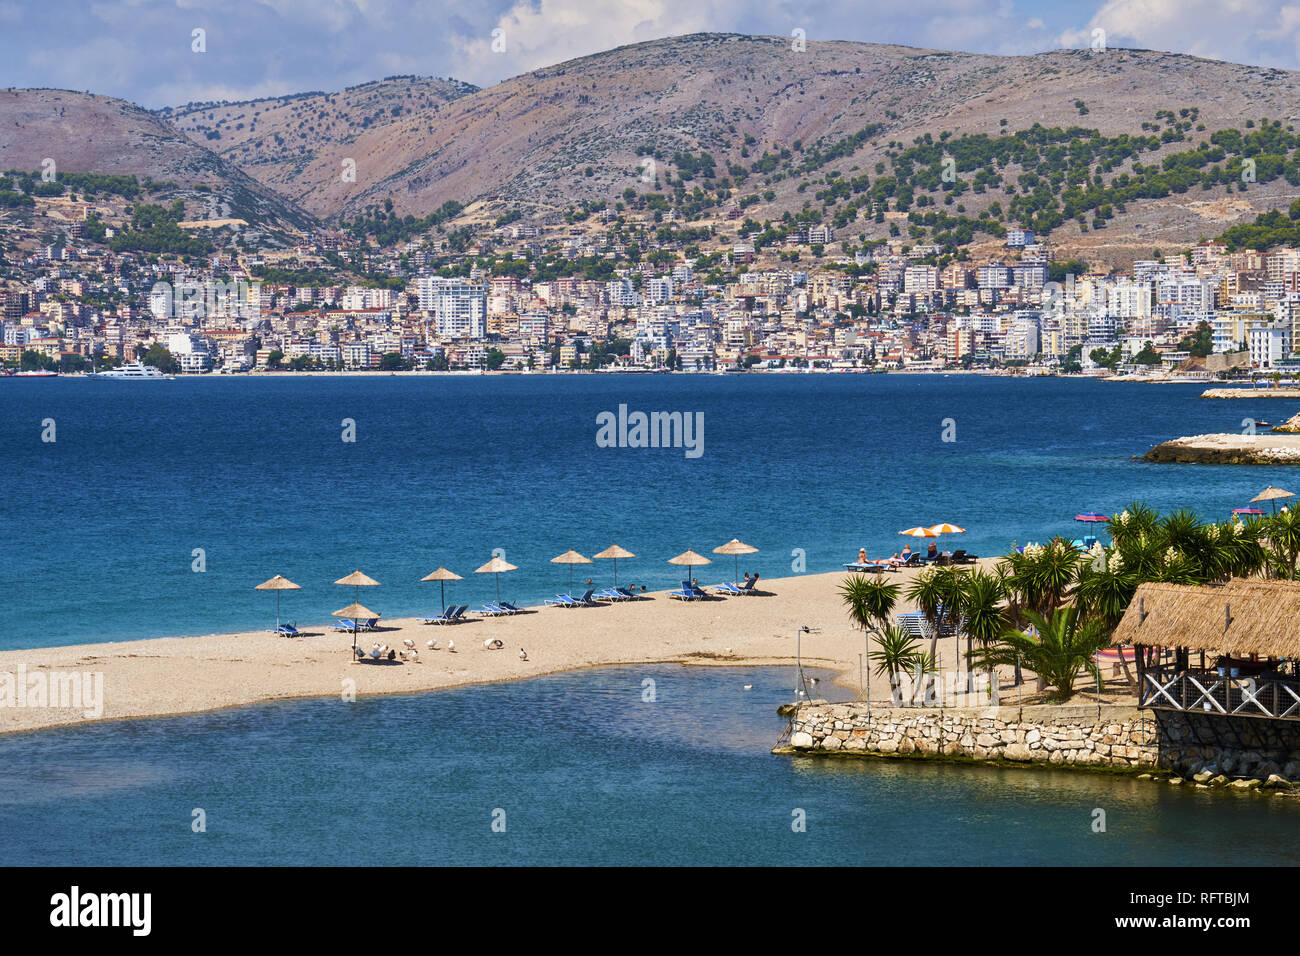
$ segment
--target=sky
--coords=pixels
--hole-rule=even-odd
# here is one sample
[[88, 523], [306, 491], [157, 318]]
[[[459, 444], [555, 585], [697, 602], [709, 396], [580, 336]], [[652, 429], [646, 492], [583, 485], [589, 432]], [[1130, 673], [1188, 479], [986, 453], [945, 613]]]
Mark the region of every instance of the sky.
[[482, 87], [540, 67], [626, 44], [701, 31], [788, 36], [801, 29], [808, 41], [836, 39], [999, 54], [1029, 54], [1065, 47], [1089, 47], [1101, 35], [1108, 46], [1149, 48], [1269, 67], [1300, 70], [1300, 0], [783, 0], [626, 0], [618, 3], [571, 0], [163, 0], [0, 0], [0, 87], [56, 87], [117, 96], [151, 108], [196, 101], [237, 100], [315, 90], [334, 90], [395, 74], [450, 76]]

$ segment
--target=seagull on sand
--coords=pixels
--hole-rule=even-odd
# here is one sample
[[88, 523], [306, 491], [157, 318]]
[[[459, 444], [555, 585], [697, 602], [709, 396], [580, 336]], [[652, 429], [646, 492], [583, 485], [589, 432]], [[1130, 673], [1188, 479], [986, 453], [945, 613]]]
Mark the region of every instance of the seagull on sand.
[[405, 639], [403, 642], [404, 646], [409, 650], [415, 648], [415, 642], [411, 639]]
[[521, 661], [527, 661], [528, 657], [526, 651], [521, 647], [518, 655]]
[[432, 639], [426, 642], [426, 647], [430, 650], [439, 650], [437, 639]]
[[447, 651], [454, 653], [455, 651], [455, 646], [454, 639], [449, 639], [447, 647]]

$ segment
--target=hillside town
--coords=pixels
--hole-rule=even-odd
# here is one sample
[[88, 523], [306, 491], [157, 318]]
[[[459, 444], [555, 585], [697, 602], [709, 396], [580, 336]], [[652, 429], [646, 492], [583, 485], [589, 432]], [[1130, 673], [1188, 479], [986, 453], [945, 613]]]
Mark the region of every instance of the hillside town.
[[759, 250], [746, 234], [694, 229], [689, 237], [651, 221], [639, 227], [605, 212], [575, 226], [488, 225], [469, 236], [430, 235], [382, 249], [343, 232], [306, 234], [288, 248], [247, 251], [230, 245], [201, 257], [118, 252], [88, 236], [85, 222], [68, 223], [58, 243], [5, 257], [1, 359], [6, 368], [76, 373], [139, 361], [181, 374], [321, 370], [539, 371], [926, 370], [981, 368], [1051, 373], [1291, 376], [1300, 365], [1300, 248], [1231, 251], [1222, 242], [1205, 242], [1179, 254], [1134, 263], [1127, 274], [1098, 272], [1075, 260], [1058, 261], [1052, 248], [1025, 229], [1008, 228], [995, 256], [904, 242], [838, 243], [830, 226], [800, 224]]

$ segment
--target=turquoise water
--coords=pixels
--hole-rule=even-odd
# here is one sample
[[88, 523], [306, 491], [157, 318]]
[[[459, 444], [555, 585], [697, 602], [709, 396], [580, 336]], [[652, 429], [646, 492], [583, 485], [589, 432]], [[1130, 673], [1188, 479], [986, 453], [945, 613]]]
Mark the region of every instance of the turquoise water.
[[[955, 764], [777, 757], [768, 752], [785, 726], [774, 708], [789, 696], [791, 668], [621, 667], [415, 695], [280, 703], [202, 714], [0, 736], [0, 824], [7, 865], [531, 864], [1120, 865], [1299, 864], [1300, 850], [1293, 838], [1300, 808], [1276, 798], [1226, 796], [1100, 774], [986, 768]], [[206, 833], [193, 833], [194, 809], [205, 811]], [[1106, 812], [1106, 833], [1092, 832], [1096, 808]], [[655, 680], [656, 701], [642, 701], [645, 679]], [[491, 828], [497, 810], [504, 811], [505, 833]], [[798, 810], [806, 816], [806, 832], [791, 829]]]
[[[1143, 465], [1131, 459], [1161, 440], [1183, 434], [1239, 429], [1243, 416], [1278, 421], [1293, 410], [1286, 401], [1199, 401], [1200, 386], [1148, 386], [1061, 379], [1017, 380], [970, 376], [531, 376], [509, 377], [197, 378], [151, 383], [11, 379], [0, 382], [0, 457], [6, 464], [0, 567], [7, 585], [0, 649], [270, 627], [276, 599], [252, 586], [280, 572], [304, 587], [283, 597], [284, 618], [320, 625], [354, 596], [331, 582], [359, 567], [383, 584], [361, 594], [363, 603], [387, 616], [433, 613], [440, 589], [418, 579], [441, 564], [467, 577], [448, 586], [447, 600], [476, 606], [496, 596], [492, 576], [472, 574], [498, 548], [520, 570], [501, 576], [501, 598], [532, 604], [568, 587], [568, 570], [548, 560], [571, 547], [590, 555], [616, 541], [639, 556], [619, 563], [619, 581], [665, 588], [682, 577], [666, 560], [689, 547], [704, 553], [735, 536], [762, 549], [739, 567], [769, 578], [792, 574], [801, 553], [806, 572], [836, 570], [863, 546], [874, 557], [901, 549], [900, 528], [948, 520], [968, 529], [957, 544], [977, 553], [1001, 553], [1012, 543], [1078, 531], [1071, 517], [1080, 510], [1111, 510], [1138, 496], [1159, 508], [1188, 505], [1209, 516], [1224, 515], [1269, 483], [1294, 483], [1294, 469]], [[625, 404], [630, 410], [704, 412], [703, 455], [688, 459], [684, 449], [601, 448], [596, 445], [596, 415]], [[732, 560], [718, 556], [699, 576], [705, 583], [732, 578]], [[613, 583], [610, 562], [577, 567], [578, 578]], [[342, 442], [343, 419], [355, 420], [356, 442]], [[45, 419], [55, 420], [56, 442], [40, 441]], [[956, 442], [941, 441], [945, 418], [955, 422]], [[194, 572], [195, 550], [201, 549], [207, 570]]]

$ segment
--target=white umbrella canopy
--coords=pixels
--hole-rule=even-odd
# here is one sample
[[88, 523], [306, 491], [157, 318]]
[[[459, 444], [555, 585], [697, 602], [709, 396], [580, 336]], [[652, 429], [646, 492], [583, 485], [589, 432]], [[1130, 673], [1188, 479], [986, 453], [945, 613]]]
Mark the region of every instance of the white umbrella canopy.
[[735, 576], [738, 577], [738, 557], [742, 554], [749, 554], [758, 553], [759, 549], [733, 538], [725, 544], [714, 549], [712, 553], [729, 554], [733, 556], [735, 561]]
[[278, 632], [280, 625], [280, 592], [287, 590], [301, 590], [300, 586], [278, 574], [262, 584], [255, 586], [255, 590], [271, 590], [277, 592], [277, 616], [276, 629]]
[[464, 580], [461, 576], [440, 565], [434, 572], [432, 572], [421, 579], [422, 582], [429, 582], [436, 581], [440, 582], [442, 607], [445, 607], [445, 582], [449, 580]]
[[492, 559], [482, 566], [476, 569], [475, 573], [492, 573], [496, 575], [496, 585], [497, 599], [499, 602], [500, 597], [499, 584], [499, 574], [505, 572], [516, 570], [517, 566], [510, 564], [500, 557], [494, 555]]
[[551, 563], [569, 564], [570, 574], [570, 590], [572, 587], [573, 564], [588, 564], [593, 563], [591, 559], [586, 557], [572, 549], [554, 558], [550, 559]]
[[614, 562], [614, 583], [617, 587], [617, 560], [621, 558], [628, 558], [635, 557], [635, 554], [619, 546], [615, 543], [608, 548], [592, 556], [597, 559], [612, 559]]

